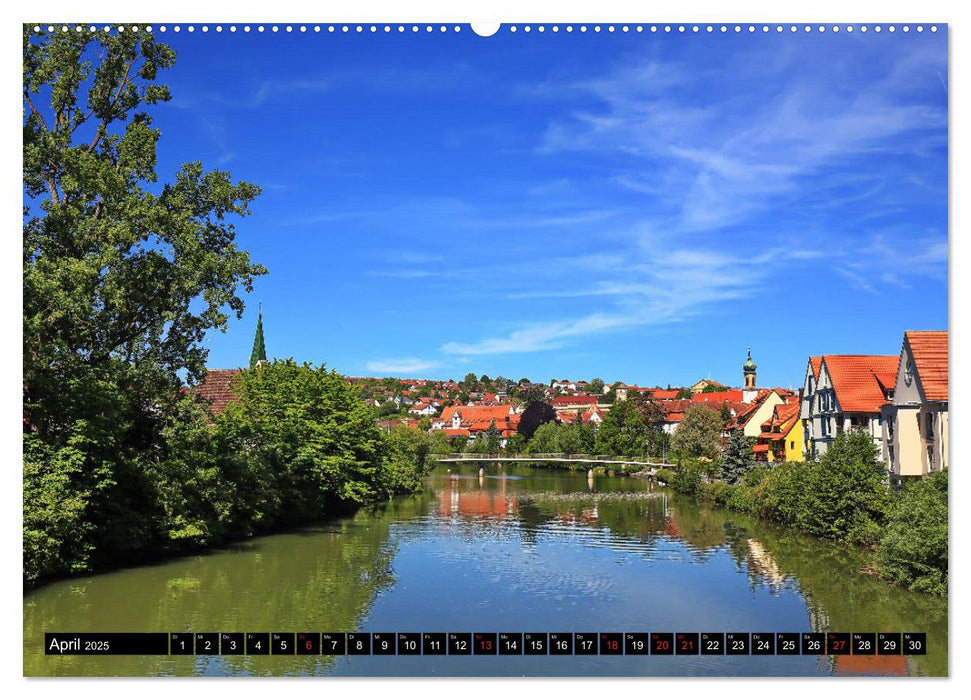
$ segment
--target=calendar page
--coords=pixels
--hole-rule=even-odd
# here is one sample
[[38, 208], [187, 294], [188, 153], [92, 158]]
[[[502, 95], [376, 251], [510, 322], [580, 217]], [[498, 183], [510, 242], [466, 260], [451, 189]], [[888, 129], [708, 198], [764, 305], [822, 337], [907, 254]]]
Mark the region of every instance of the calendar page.
[[945, 22], [403, 22], [390, 22], [28, 22], [23, 25], [23, 676], [601, 677], [948, 676], [949, 258], [949, 25]]

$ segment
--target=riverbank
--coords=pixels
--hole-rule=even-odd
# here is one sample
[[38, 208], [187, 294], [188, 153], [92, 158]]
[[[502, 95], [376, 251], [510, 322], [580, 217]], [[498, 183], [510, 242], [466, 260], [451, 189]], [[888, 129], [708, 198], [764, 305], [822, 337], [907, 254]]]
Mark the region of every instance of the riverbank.
[[705, 465], [686, 465], [675, 474], [662, 476], [676, 491], [737, 511], [747, 513], [822, 539], [852, 543], [868, 550], [872, 559], [867, 568], [886, 580], [920, 592], [946, 597], [948, 588], [948, 477], [947, 470], [933, 474], [929, 479], [908, 484], [900, 491], [893, 491], [886, 482], [883, 464], [872, 454], [872, 442], [865, 436], [840, 436], [820, 461], [757, 466], [734, 484], [705, 478]]

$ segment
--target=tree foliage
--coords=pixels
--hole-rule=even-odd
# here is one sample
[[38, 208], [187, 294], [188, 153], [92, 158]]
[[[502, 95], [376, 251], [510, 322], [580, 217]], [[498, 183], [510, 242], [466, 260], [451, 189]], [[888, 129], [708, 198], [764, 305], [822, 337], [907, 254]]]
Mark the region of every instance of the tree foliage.
[[724, 448], [721, 466], [721, 479], [726, 483], [734, 485], [746, 474], [752, 469], [753, 465], [751, 448], [742, 430], [736, 428], [730, 431], [728, 441]]
[[879, 561], [881, 574], [912, 589], [946, 597], [948, 589], [948, 475], [946, 470], [936, 473], [929, 479], [908, 484], [894, 499], [888, 511], [886, 526], [880, 538]]
[[713, 458], [719, 453], [721, 432], [723, 426], [719, 412], [701, 403], [690, 406], [686, 411], [683, 419], [675, 431], [670, 445], [674, 451], [684, 456]]
[[597, 453], [628, 456], [634, 456], [646, 454], [648, 445], [648, 426], [637, 402], [630, 400], [616, 402], [607, 414], [597, 433], [596, 447]]
[[536, 401], [527, 405], [521, 417], [518, 427], [518, 432], [523, 435], [526, 440], [530, 441], [538, 428], [542, 425], [556, 420], [556, 414], [555, 410], [551, 404], [540, 401]]
[[225, 330], [231, 312], [240, 318], [245, 306], [241, 295], [265, 269], [237, 247], [234, 220], [246, 215], [260, 188], [194, 162], [185, 163], [168, 183], [159, 183], [156, 168], [160, 131], [152, 124], [151, 107], [170, 98], [157, 76], [176, 62], [173, 50], [145, 32], [59, 32], [37, 36], [26, 26], [23, 49], [23, 222], [24, 582], [31, 585], [41, 579], [211, 543], [324, 512], [325, 505], [339, 501], [358, 503], [416, 487], [424, 467], [425, 447], [411, 436], [378, 434], [372, 415], [343, 379], [322, 369], [277, 363], [240, 375], [240, 401], [214, 422], [182, 384], [197, 381], [204, 371], [207, 352], [201, 342], [209, 330]]

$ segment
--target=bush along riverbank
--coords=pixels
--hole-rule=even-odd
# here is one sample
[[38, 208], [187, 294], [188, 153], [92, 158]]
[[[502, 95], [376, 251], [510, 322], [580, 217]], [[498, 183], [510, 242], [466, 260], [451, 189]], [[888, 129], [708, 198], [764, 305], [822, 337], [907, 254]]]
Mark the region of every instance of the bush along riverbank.
[[24, 585], [31, 586], [48, 579], [217, 545], [238, 538], [314, 520], [398, 494], [420, 490], [428, 469], [428, 435], [405, 428], [382, 434], [370, 409], [357, 397], [342, 376], [324, 368], [279, 361], [240, 373], [236, 401], [214, 419], [190, 391], [182, 393], [165, 412], [152, 414], [158, 425], [147, 445], [132, 444], [132, 415], [123, 415], [120, 396], [115, 421], [79, 423], [67, 440], [57, 441], [36, 433], [24, 434]]
[[887, 484], [886, 469], [871, 439], [859, 430], [839, 435], [826, 453], [817, 461], [755, 465], [751, 463], [741, 469], [727, 452], [719, 462], [685, 460], [676, 473], [658, 473], [658, 479], [680, 492], [785, 525], [820, 538], [849, 542], [867, 548], [873, 553], [873, 571], [883, 578], [914, 590], [946, 597], [948, 586], [948, 471], [937, 472], [926, 480], [909, 483], [897, 492]]

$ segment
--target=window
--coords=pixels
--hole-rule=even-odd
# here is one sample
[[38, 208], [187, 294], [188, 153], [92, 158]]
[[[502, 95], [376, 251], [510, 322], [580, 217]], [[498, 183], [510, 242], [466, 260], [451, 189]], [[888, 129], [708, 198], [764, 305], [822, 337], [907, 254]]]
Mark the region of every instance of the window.
[[795, 448], [795, 443], [794, 441], [790, 441], [790, 450], [794, 450]]

